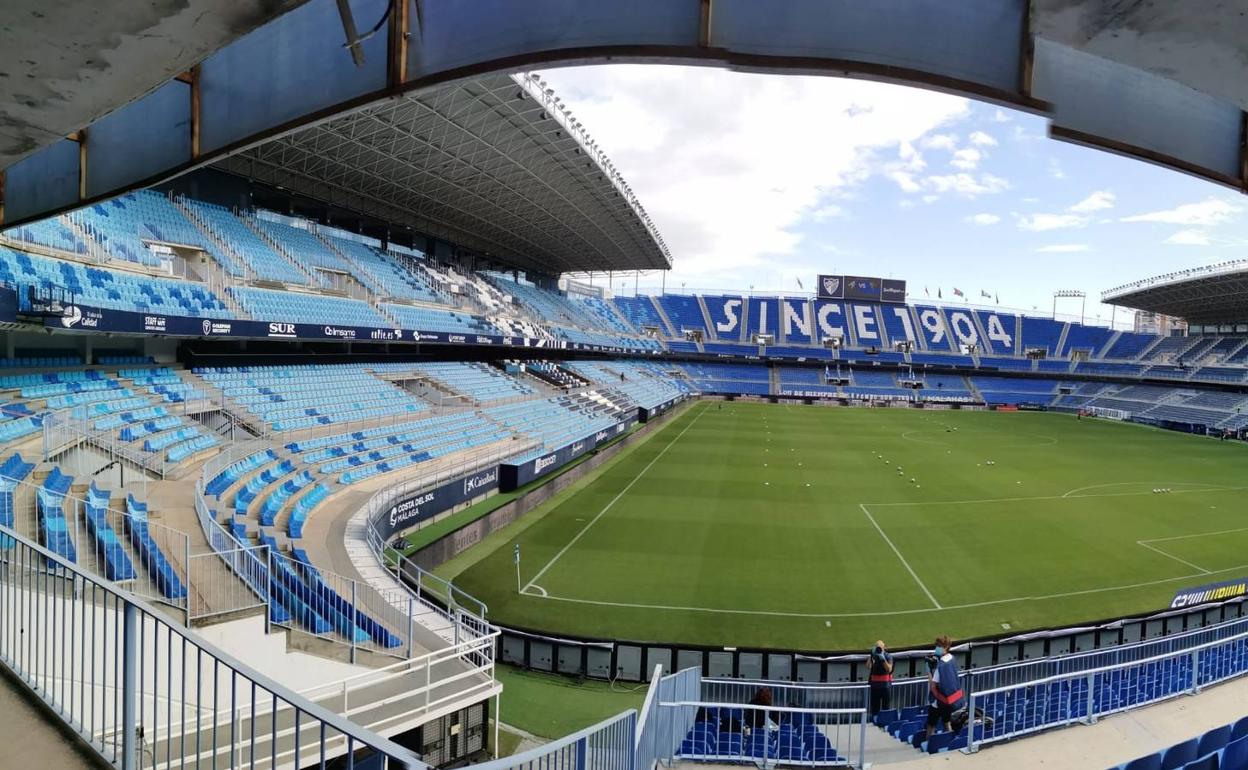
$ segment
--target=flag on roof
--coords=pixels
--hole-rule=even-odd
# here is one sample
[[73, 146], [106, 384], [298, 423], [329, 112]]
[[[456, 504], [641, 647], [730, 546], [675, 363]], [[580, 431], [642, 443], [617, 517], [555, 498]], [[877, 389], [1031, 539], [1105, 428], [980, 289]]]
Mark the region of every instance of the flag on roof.
[[954, 296], [961, 297], [965, 297], [965, 294], [958, 288], [954, 286], [953, 291]]
[[992, 298], [992, 294], [991, 294], [985, 290], [981, 290], [981, 297], [985, 298], [990, 299]]

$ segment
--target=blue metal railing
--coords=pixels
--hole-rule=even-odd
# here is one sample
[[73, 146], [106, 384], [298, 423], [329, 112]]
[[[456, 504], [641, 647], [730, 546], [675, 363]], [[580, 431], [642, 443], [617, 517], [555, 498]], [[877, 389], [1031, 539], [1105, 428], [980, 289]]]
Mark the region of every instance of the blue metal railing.
[[974, 751], [981, 745], [1015, 738], [1031, 733], [1076, 723], [1093, 723], [1100, 717], [1148, 705], [1180, 695], [1198, 693], [1203, 687], [1248, 674], [1248, 631], [1229, 637], [1211, 640], [1186, 649], [1171, 650], [1121, 663], [1058, 674], [1020, 684], [1014, 684], [968, 691], [968, 708], [983, 711], [984, 721], [971, 738], [969, 750]]
[[137, 597], [59, 557], [11, 529], [0, 527], [0, 533], [14, 544], [0, 555], [0, 662], [105, 761], [123, 770], [170, 767], [189, 759], [197, 766], [266, 768], [305, 766], [345, 754], [348, 768], [367, 755], [382, 768], [424, 770], [427, 766], [415, 753], [312, 702], [220, 650]]

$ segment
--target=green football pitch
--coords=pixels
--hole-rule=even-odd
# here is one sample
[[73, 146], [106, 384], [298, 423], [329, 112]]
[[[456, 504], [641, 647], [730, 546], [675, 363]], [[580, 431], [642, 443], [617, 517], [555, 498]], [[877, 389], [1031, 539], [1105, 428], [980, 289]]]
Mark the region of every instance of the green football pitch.
[[[882, 637], [893, 645], [921, 644], [944, 632], [962, 639], [1077, 623], [1163, 609], [1180, 588], [1240, 577], [1248, 571], [1248, 457], [1242, 444], [1060, 414], [848, 408], [699, 402], [565, 492], [445, 566], [458, 585], [486, 601], [494, 622], [548, 632], [644, 641], [817, 650], [860, 649]], [[520, 544], [519, 584], [512, 555]]]

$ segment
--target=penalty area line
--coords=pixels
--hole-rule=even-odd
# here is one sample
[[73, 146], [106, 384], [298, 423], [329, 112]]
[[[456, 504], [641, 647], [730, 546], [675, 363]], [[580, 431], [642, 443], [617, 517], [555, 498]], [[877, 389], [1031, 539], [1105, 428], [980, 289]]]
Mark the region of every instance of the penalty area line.
[[565, 545], [561, 548], [549, 562], [530, 579], [520, 593], [525, 593], [591, 528], [660, 460], [672, 446], [676, 444], [706, 411], [708, 407], [698, 412], [679, 434], [666, 445], [645, 467], [637, 476], [633, 479], [592, 519]]
[[942, 607], [897, 547], [884, 531], [872, 515], [865, 504], [860, 504], [860, 508], [877, 531], [927, 597], [937, 609], [942, 609]]
[[1206, 575], [1211, 574], [1210, 571], [1198, 565], [1167, 552], [1151, 545], [1146, 541], [1138, 540], [1137, 544], [1149, 550], [1187, 566], [1196, 569]]

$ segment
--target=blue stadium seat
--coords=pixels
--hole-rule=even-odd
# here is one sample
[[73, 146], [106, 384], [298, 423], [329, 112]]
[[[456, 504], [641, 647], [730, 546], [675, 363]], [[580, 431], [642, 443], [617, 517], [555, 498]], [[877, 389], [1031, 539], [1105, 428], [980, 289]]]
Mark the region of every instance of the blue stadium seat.
[[1162, 755], [1161, 766], [1160, 770], [1176, 770], [1197, 758], [1198, 739], [1194, 738], [1170, 747]]
[[1248, 770], [1248, 735], [1230, 741], [1222, 751], [1220, 762], [1220, 770]]
[[1150, 754], [1147, 756], [1134, 759], [1122, 766], [1122, 770], [1161, 770], [1161, 752], [1155, 754]]
[[1232, 733], [1232, 725], [1226, 725], [1224, 726], [1212, 729], [1205, 733], [1199, 740], [1196, 752], [1196, 756], [1201, 757], [1205, 755], [1219, 750], [1226, 746]]
[[1183, 770], [1219, 770], [1219, 756], [1216, 752], [1190, 762], [1183, 766]]

